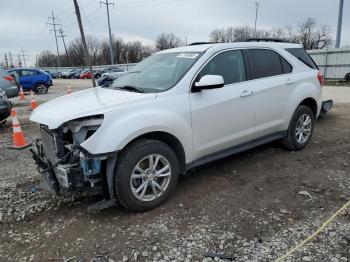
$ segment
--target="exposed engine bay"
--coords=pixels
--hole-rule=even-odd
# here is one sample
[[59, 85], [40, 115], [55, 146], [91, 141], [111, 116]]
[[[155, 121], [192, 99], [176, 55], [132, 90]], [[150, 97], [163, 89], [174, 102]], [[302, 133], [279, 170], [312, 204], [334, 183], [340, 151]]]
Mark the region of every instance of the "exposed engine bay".
[[57, 194], [63, 189], [91, 189], [97, 193], [102, 193], [103, 189], [103, 179], [104, 167], [103, 163], [107, 158], [106, 156], [98, 157], [92, 156], [79, 145], [88, 139], [93, 135], [103, 122], [103, 115], [99, 115], [86, 118], [78, 119], [66, 123], [54, 130], [49, 130], [45, 125], [40, 125], [40, 132], [41, 138], [36, 140], [35, 147], [31, 150], [40, 172], [44, 175], [44, 179], [42, 186], [49, 192]]

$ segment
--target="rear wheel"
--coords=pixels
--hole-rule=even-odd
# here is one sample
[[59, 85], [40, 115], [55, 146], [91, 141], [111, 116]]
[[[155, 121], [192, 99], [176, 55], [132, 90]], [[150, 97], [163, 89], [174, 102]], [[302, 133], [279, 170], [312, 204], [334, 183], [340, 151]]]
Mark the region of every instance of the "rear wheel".
[[151, 139], [146, 139], [135, 142], [126, 148], [120, 155], [115, 168], [114, 181], [114, 186], [117, 198], [120, 204], [129, 210], [135, 212], [146, 211], [156, 207], [166, 201], [170, 195], [174, 192], [179, 176], [179, 166], [177, 157], [173, 150], [165, 143]]
[[35, 93], [42, 94], [46, 94], [48, 91], [48, 86], [46, 84], [40, 83], [36, 85], [35, 89]]
[[291, 120], [289, 127], [287, 131], [287, 136], [281, 140], [283, 146], [290, 150], [299, 150], [304, 148], [311, 140], [314, 128], [315, 121], [315, 117], [311, 109], [307, 106], [301, 104], [296, 110]]

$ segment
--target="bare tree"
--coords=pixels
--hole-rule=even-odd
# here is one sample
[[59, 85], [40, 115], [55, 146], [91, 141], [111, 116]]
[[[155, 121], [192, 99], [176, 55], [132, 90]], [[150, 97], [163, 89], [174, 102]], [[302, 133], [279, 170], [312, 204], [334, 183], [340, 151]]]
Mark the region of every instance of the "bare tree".
[[161, 50], [178, 47], [184, 45], [184, 41], [182, 40], [174, 34], [172, 33], [163, 33], [159, 35], [156, 40], [156, 48], [157, 50]]

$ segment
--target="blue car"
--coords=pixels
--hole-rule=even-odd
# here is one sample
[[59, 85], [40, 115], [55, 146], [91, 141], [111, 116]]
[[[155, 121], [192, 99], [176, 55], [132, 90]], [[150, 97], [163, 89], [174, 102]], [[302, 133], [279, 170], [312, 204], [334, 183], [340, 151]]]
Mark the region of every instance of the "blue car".
[[50, 75], [47, 73], [39, 69], [38, 69], [17, 68], [19, 69], [14, 69], [8, 70], [9, 74], [14, 75], [17, 79], [19, 78], [20, 85], [21, 85], [24, 91], [28, 91], [32, 90], [36, 93], [42, 94], [46, 94], [48, 91], [49, 87], [53, 85], [52, 79]]

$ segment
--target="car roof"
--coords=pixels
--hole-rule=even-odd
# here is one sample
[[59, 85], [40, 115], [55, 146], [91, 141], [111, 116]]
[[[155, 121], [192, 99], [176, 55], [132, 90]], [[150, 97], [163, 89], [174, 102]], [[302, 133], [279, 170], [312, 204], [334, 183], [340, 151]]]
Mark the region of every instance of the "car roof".
[[302, 45], [298, 44], [279, 42], [237, 42], [233, 43], [217, 43], [192, 45], [181, 47], [164, 50], [159, 52], [160, 53], [183, 52], [204, 52], [208, 50], [212, 50], [215, 51], [232, 48], [281, 48], [285, 49], [290, 48], [302, 48]]

